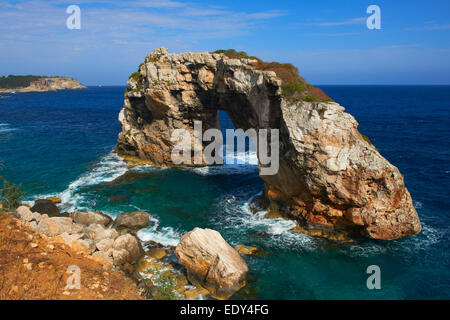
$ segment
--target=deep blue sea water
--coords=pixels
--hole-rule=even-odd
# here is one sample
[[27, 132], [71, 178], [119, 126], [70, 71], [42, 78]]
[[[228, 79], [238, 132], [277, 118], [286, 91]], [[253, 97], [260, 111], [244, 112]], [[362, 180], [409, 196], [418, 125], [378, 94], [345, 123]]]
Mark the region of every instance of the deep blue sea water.
[[[181, 235], [196, 226], [216, 229], [233, 245], [240, 243], [260, 247], [270, 254], [265, 257], [245, 257], [250, 269], [247, 285], [255, 292], [249, 297], [264, 299], [450, 299], [450, 261], [449, 238], [450, 206], [448, 200], [450, 188], [450, 86], [322, 86], [325, 92], [346, 108], [359, 122], [361, 132], [370, 137], [380, 152], [404, 173], [406, 185], [411, 193], [423, 225], [423, 232], [416, 236], [389, 242], [367, 240], [352, 244], [341, 244], [288, 232], [292, 224], [286, 221], [251, 215], [246, 208], [247, 201], [263, 189], [262, 183], [252, 154], [246, 163], [199, 169], [169, 169], [146, 166], [128, 169], [121, 159], [112, 154], [120, 127], [116, 117], [123, 103], [124, 87], [89, 88], [88, 90], [6, 95], [0, 98], [0, 160], [4, 163], [0, 174], [14, 182], [23, 184], [28, 201], [52, 195], [61, 197], [65, 201], [62, 210], [87, 209], [101, 210], [111, 215], [130, 210], [145, 210], [153, 216], [150, 227], [140, 232], [139, 237], [175, 245]], [[368, 290], [366, 286], [366, 267], [377, 264], [381, 269], [381, 290]], [[221, 117], [222, 128], [233, 127], [225, 113]], [[249, 298], [239, 294], [234, 298]]]

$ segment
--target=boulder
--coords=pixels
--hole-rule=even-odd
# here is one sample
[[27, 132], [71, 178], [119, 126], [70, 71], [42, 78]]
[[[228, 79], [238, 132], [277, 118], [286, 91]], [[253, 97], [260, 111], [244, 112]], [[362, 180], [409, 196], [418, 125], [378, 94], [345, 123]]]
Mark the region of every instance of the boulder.
[[108, 226], [113, 222], [112, 218], [105, 214], [99, 211], [95, 212], [77, 212], [79, 211], [75, 212], [69, 213], [69, 215], [75, 222], [88, 226], [92, 224], [98, 224], [104, 226]]
[[61, 237], [64, 241], [64, 242], [69, 244], [70, 243], [74, 241], [80, 240], [84, 236], [83, 233], [80, 233], [70, 234], [66, 232], [63, 233], [58, 236]]
[[52, 217], [50, 218], [41, 220], [37, 226], [36, 231], [50, 237], [56, 236], [64, 233], [71, 234], [75, 234], [83, 232], [83, 227], [77, 224], [73, 224], [72, 219], [67, 217]]
[[149, 222], [149, 216], [146, 212], [142, 211], [137, 211], [133, 212], [125, 212], [118, 215], [114, 222], [113, 227], [117, 229], [125, 228], [134, 229], [139, 229], [147, 227]]
[[81, 239], [76, 241], [82, 244], [86, 247], [88, 248], [88, 253], [91, 254], [96, 250], [96, 246], [93, 240], [87, 239]]
[[104, 251], [106, 252], [113, 247], [114, 241], [114, 239], [106, 238], [105, 238], [96, 243], [96, 248], [100, 251]]
[[113, 239], [113, 240], [117, 238], [119, 234], [118, 233], [115, 229], [107, 228], [99, 224], [92, 224], [87, 227], [84, 229], [86, 235], [89, 239], [93, 240], [97, 243], [104, 239]]
[[151, 257], [153, 257], [158, 260], [160, 260], [166, 256], [167, 254], [166, 250], [162, 248], [151, 248], [145, 253]]
[[41, 214], [46, 214], [50, 217], [56, 217], [60, 216], [60, 211], [56, 205], [50, 200], [44, 199], [40, 199], [42, 200], [36, 200], [33, 207], [31, 209], [32, 212], [37, 212]]
[[144, 253], [140, 242], [137, 237], [129, 233], [127, 233], [120, 236], [115, 239], [113, 246], [113, 253], [114, 265], [119, 266], [125, 263], [133, 263], [139, 259]]
[[215, 297], [219, 299], [227, 299], [245, 285], [245, 279], [248, 269], [247, 265], [238, 252], [229, 245], [218, 232], [210, 229], [195, 228], [190, 232], [184, 235], [175, 250], [175, 254], [180, 262], [188, 271], [188, 278], [193, 284], [205, 287]]
[[73, 241], [68, 244], [70, 248], [76, 252], [77, 253], [83, 255], [87, 255], [91, 253], [91, 252], [85, 242], [82, 242], [82, 240], [75, 240], [77, 241]]
[[16, 216], [20, 219], [26, 222], [36, 221], [38, 224], [40, 221], [43, 217], [42, 215], [36, 212], [32, 212], [30, 208], [26, 206], [21, 206], [16, 209]]
[[113, 265], [113, 261], [112, 257], [108, 256], [109, 255], [102, 251], [97, 251], [92, 254], [91, 258], [95, 261], [101, 264], [106, 268], [111, 268]]

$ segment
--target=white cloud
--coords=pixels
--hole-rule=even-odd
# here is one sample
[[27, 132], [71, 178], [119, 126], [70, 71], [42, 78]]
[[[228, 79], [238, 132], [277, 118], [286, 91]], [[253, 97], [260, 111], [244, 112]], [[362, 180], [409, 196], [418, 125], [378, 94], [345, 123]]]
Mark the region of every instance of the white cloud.
[[429, 25], [425, 26], [425, 29], [428, 30], [443, 30], [450, 29], [450, 24], [442, 25], [436, 24], [432, 24], [434, 25]]
[[346, 25], [363, 24], [366, 22], [367, 18], [365, 17], [360, 17], [358, 18], [354, 18], [341, 21], [324, 22], [310, 23], [310, 25], [323, 26], [337, 26]]
[[[220, 8], [199, 6], [195, 4], [183, 3], [171, 0], [122, 2], [101, 0], [96, 1], [100, 6], [87, 6], [88, 0], [78, 0], [81, 11], [81, 32], [68, 34], [65, 24], [68, 15], [65, 11], [65, 7], [60, 5], [67, 2], [58, 0], [49, 1], [33, 0], [19, 3], [22, 9], [10, 8], [10, 3], [0, 4], [0, 39], [29, 36], [35, 41], [42, 37], [47, 41], [64, 41], [63, 37], [82, 38], [86, 40], [95, 38], [99, 42], [106, 41], [118, 43], [114, 40], [130, 43], [153, 36], [156, 30], [169, 36], [175, 32], [182, 33], [184, 38], [192, 40], [196, 37], [204, 38], [205, 36], [218, 37], [231, 37], [248, 34], [252, 29], [270, 19], [285, 15], [286, 11], [272, 10], [257, 12], [246, 12]], [[123, 35], [119, 38], [111, 34], [119, 31]]]

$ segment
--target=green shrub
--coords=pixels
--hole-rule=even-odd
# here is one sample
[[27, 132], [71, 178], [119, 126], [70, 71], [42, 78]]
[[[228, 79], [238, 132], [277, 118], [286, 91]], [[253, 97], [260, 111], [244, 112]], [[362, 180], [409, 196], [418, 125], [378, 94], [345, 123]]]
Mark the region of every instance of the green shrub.
[[141, 81], [141, 76], [139, 72], [135, 72], [131, 74], [129, 78], [129, 79], [133, 79], [135, 81], [139, 84]]
[[22, 190], [22, 186], [20, 185], [12, 184], [4, 178], [0, 176], [0, 181], [1, 185], [0, 190], [0, 202], [4, 210], [13, 210], [20, 206], [23, 198], [22, 197], [26, 194]]
[[176, 280], [171, 277], [169, 272], [155, 271], [155, 277], [153, 280], [156, 289], [154, 295], [153, 293], [153, 298], [157, 300], [177, 300], [180, 298], [178, 292], [175, 292]]
[[373, 145], [369, 138], [365, 135], [363, 134], [361, 134], [361, 135], [366, 142], [371, 145]]
[[282, 92], [285, 97], [291, 97], [296, 93], [301, 93], [306, 90], [303, 84], [298, 82], [291, 82], [289, 83], [288, 83], [282, 87]]
[[311, 102], [315, 101], [315, 98], [311, 95], [306, 95], [303, 99], [304, 101]]
[[234, 49], [230, 49], [226, 50], [220, 49], [222, 50], [217, 50], [212, 53], [220, 54], [224, 54], [229, 57], [231, 58], [238, 59], [245, 59], [249, 58], [249, 57], [246, 52], [242, 51], [239, 51], [239, 52]]

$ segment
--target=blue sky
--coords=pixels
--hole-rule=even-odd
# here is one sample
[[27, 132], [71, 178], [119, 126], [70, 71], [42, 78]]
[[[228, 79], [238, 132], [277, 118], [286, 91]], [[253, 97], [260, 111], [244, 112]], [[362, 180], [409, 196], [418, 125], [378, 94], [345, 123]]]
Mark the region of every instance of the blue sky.
[[[128, 77], [154, 47], [166, 46], [170, 52], [199, 51], [233, 48], [255, 55], [267, 61], [292, 62], [299, 68], [301, 75], [314, 84], [450, 84], [450, 0], [407, 1], [361, 0], [270, 1], [236, 0], [218, 1], [144, 0], [118, 1], [114, 0], [78, 1], [51, 0], [9, 1], [2, 0], [0, 4], [0, 74], [37, 74], [71, 76], [88, 85], [124, 85]], [[81, 30], [69, 30], [66, 26], [66, 8], [74, 3], [81, 8]], [[367, 7], [373, 3], [381, 8], [381, 30], [370, 30], [366, 27]]]

